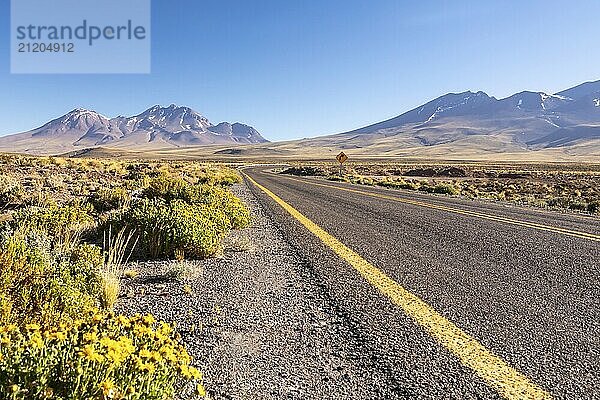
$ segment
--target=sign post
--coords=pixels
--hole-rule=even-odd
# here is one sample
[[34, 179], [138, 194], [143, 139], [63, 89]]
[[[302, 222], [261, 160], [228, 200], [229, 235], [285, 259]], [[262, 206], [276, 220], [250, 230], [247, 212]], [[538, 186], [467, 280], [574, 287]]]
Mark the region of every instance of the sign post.
[[343, 152], [340, 152], [336, 157], [336, 159], [339, 163], [340, 164], [339, 169], [339, 175], [342, 176], [342, 172], [343, 164], [348, 160], [348, 156]]

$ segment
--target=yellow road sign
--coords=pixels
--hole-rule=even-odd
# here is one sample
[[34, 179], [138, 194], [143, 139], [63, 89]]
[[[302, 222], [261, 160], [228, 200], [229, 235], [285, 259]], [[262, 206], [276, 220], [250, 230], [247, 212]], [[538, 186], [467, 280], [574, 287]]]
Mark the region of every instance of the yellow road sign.
[[336, 158], [339, 163], [342, 164], [346, 161], [348, 160], [348, 156], [343, 152], [339, 153]]

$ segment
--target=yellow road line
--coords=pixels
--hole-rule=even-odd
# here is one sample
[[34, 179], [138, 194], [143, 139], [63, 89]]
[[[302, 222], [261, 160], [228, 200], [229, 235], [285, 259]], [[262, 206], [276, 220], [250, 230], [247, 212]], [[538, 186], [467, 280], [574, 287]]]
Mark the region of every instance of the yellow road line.
[[507, 399], [552, 399], [551, 395], [483, 346], [473, 337], [463, 331], [417, 296], [411, 293], [363, 258], [313, 222], [279, 197], [244, 173], [245, 177], [271, 198], [359, 273], [372, 285], [399, 307], [443, 346], [459, 358], [463, 364], [471, 369], [480, 377]]
[[388, 195], [347, 188], [331, 185], [322, 184], [294, 178], [286, 177], [287, 179], [315, 186], [325, 187], [364, 195], [419, 206], [463, 215], [515, 225], [527, 227], [539, 230], [557, 233], [573, 237], [581, 238], [600, 242], [600, 235], [591, 234], [589, 233], [541, 224], [499, 216], [474, 211], [462, 210], [457, 208], [444, 206], [415, 200], [411, 200]]

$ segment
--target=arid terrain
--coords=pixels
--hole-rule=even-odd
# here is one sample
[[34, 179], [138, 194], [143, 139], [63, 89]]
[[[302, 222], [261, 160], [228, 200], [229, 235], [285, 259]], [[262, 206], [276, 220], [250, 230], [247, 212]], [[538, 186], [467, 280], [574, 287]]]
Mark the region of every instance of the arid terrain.
[[[306, 397], [333, 398], [476, 397], [497, 398], [504, 393], [525, 393], [532, 398], [595, 396], [594, 375], [584, 375], [596, 363], [593, 354], [583, 350], [595, 316], [597, 257], [600, 165], [579, 163], [441, 162], [353, 160], [341, 166], [331, 161], [282, 162], [276, 158], [257, 163], [241, 158], [232, 163], [127, 158], [113, 150], [94, 149], [70, 158], [2, 154], [0, 158], [0, 278], [0, 383], [17, 399], [43, 399], [72, 392], [89, 393], [104, 398], [147, 399], [208, 397], [213, 399]], [[45, 366], [41, 371], [34, 360], [42, 360]]]
[[27, 156], [1, 155], [0, 160], [0, 205], [2, 209], [0, 231], [0, 386], [4, 389], [0, 398], [20, 399], [77, 398], [162, 399], [176, 394], [179, 399], [206, 395], [196, 360], [192, 359], [174, 326], [176, 319], [157, 321], [151, 314], [155, 307], [144, 310], [144, 316], [135, 314], [132, 307], [115, 316], [114, 306], [126, 293], [123, 289], [124, 281], [135, 279], [139, 274], [138, 262], [169, 261], [158, 270], [174, 279], [196, 274], [199, 267], [189, 260], [201, 260], [222, 254], [224, 241], [232, 230], [244, 228], [250, 223], [250, 211], [227, 187], [242, 181], [236, 171], [222, 165], [185, 162], [150, 162], [89, 159], [39, 158]]
[[593, 214], [600, 214], [600, 164], [518, 163], [406, 163], [350, 162], [340, 169], [338, 164], [321, 162], [323, 163], [291, 163], [291, 167], [279, 169], [281, 173], [302, 176], [318, 176], [330, 180], [366, 185], [463, 197], [469, 199], [483, 199], [550, 209], [578, 211]]

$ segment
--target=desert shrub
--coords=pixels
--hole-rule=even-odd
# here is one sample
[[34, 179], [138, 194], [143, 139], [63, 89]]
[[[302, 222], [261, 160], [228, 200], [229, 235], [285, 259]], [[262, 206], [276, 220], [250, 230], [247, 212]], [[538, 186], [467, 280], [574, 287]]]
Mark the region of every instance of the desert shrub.
[[204, 395], [205, 391], [201, 383], [202, 375], [198, 370], [190, 365], [192, 360], [169, 325], [165, 323], [156, 323], [152, 315], [128, 317], [89, 311], [70, 324], [62, 324], [56, 329], [46, 330], [35, 324], [29, 324], [24, 328], [8, 325], [0, 326], [0, 387], [3, 392], [2, 398], [37, 400], [53, 398], [66, 399], [159, 399], [174, 398], [175, 387], [185, 382], [197, 385], [197, 394]]
[[310, 166], [293, 166], [295, 167], [290, 167], [280, 172], [282, 174], [294, 175], [299, 176], [328, 176], [327, 171], [320, 167]]
[[213, 185], [230, 186], [234, 184], [243, 182], [240, 176], [234, 169], [227, 167], [216, 167], [212, 168], [204, 168], [194, 174], [198, 182], [196, 183]]
[[101, 279], [99, 273], [103, 260], [99, 247], [87, 244], [66, 245], [42, 230], [38, 230], [30, 226], [22, 225], [14, 229], [6, 229], [0, 236], [0, 323], [10, 323], [20, 325], [34, 322], [46, 326], [52, 326], [61, 321], [74, 320], [86, 307], [99, 306], [102, 302]]
[[55, 208], [59, 206], [55, 198], [50, 193], [45, 191], [40, 190], [29, 194], [23, 201], [23, 206], [33, 206], [43, 208]]
[[581, 200], [577, 199], [574, 199], [569, 201], [568, 206], [569, 209], [579, 211], [587, 211], [588, 207], [587, 203]]
[[[344, 182], [349, 182], [349, 179], [343, 176], [333, 175], [327, 177], [327, 180], [331, 181]], [[281, 173], [285, 173], [287, 172], [283, 172]]]
[[15, 213], [13, 217], [13, 224], [19, 225], [26, 225], [34, 227], [38, 230], [46, 232], [52, 237], [61, 237], [66, 239], [93, 227], [94, 223], [94, 218], [90, 215], [91, 209], [91, 205], [75, 203], [74, 204], [62, 206], [54, 205], [47, 207], [30, 206]]
[[408, 182], [403, 180], [383, 180], [376, 183], [378, 186], [396, 189], [418, 190], [418, 185], [412, 182]]
[[125, 188], [119, 187], [106, 189], [101, 189], [89, 197], [89, 200], [96, 210], [100, 212], [104, 212], [125, 207], [131, 200], [131, 194]]
[[460, 193], [460, 189], [451, 184], [447, 183], [443, 183], [432, 185], [426, 182], [421, 182], [417, 189], [419, 191], [430, 193], [442, 194], [453, 195], [457, 195]]
[[547, 205], [550, 207], [569, 208], [569, 203], [570, 205], [569, 199], [564, 197], [555, 197], [548, 200], [547, 201]]
[[0, 207], [5, 207], [16, 202], [20, 201], [23, 197], [25, 193], [24, 188], [20, 181], [14, 177], [8, 175], [2, 174], [0, 177]]
[[349, 181], [354, 184], [369, 185], [369, 186], [374, 185], [375, 181], [371, 178], [362, 176], [350, 176]]
[[175, 200], [168, 202], [161, 199], [143, 199], [133, 203], [130, 208], [116, 215], [109, 223], [117, 229], [126, 228], [136, 231], [140, 236], [139, 246], [142, 250], [143, 256], [155, 259], [174, 256], [176, 252], [185, 254], [192, 257], [200, 258], [212, 255], [218, 250], [221, 241], [231, 227], [231, 223], [228, 217], [220, 209], [204, 206], [191, 205], [181, 200]]
[[202, 185], [193, 187], [197, 193], [193, 198], [192, 204], [204, 205], [206, 209], [213, 209], [222, 211], [229, 220], [232, 229], [240, 229], [248, 226], [251, 220], [250, 211], [242, 201], [227, 190], [218, 186]]
[[172, 177], [166, 174], [162, 174], [150, 180], [147, 187], [143, 190], [142, 195], [147, 198], [151, 199], [156, 198], [161, 198], [168, 201], [178, 199], [182, 199], [187, 201], [189, 186], [182, 178], [176, 177]]
[[219, 214], [224, 213], [229, 220], [231, 228], [238, 229], [245, 227], [250, 223], [250, 212], [243, 202], [226, 189], [219, 186], [209, 185], [190, 185], [180, 178], [174, 178], [166, 176], [161, 176], [151, 180], [150, 184], [143, 192], [143, 196], [150, 199], [160, 199], [170, 202], [176, 200], [181, 200], [189, 204], [200, 206], [204, 206], [206, 212]]
[[460, 193], [460, 190], [453, 185], [452, 184], [444, 183], [443, 183], [435, 185], [432, 189], [433, 193], [442, 194], [452, 195], [456, 195]]
[[433, 188], [428, 182], [424, 182], [424, 181], [419, 183], [416, 190], [429, 193], [433, 193]]

